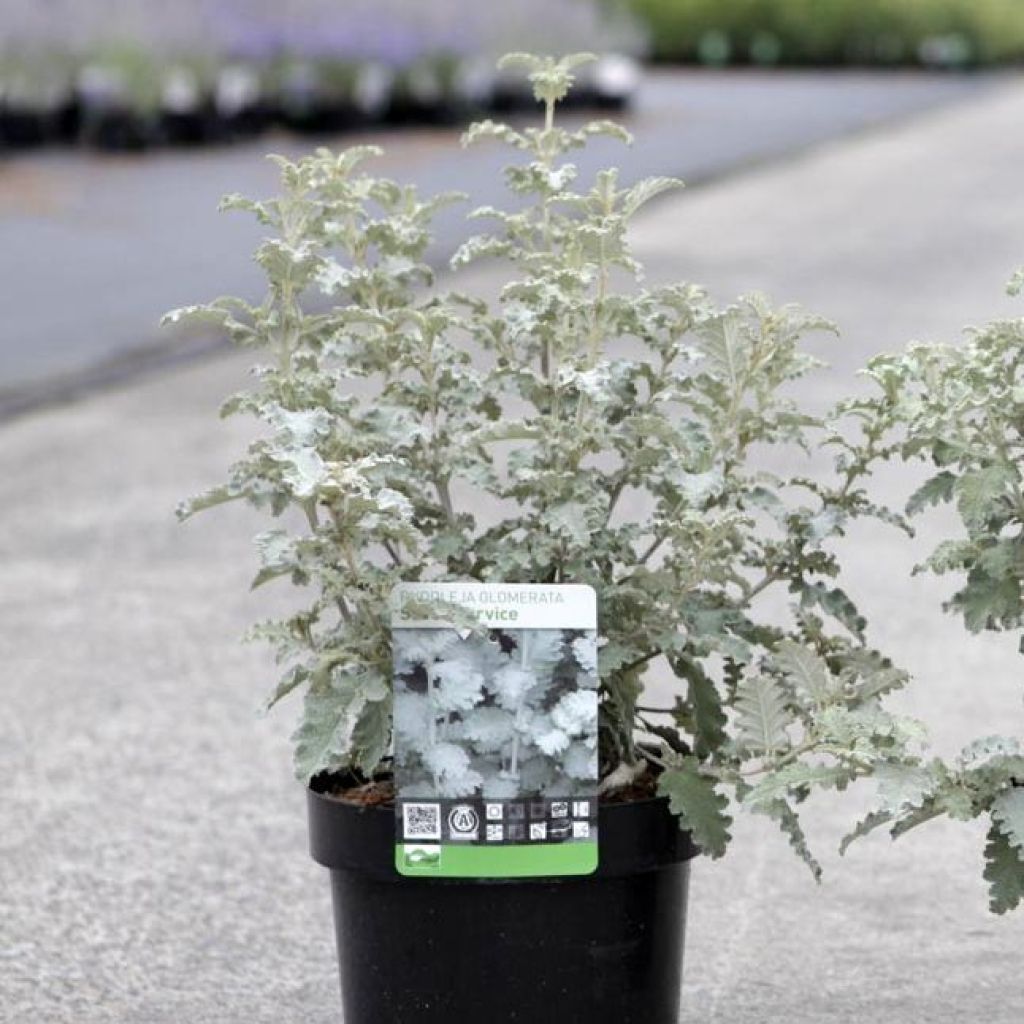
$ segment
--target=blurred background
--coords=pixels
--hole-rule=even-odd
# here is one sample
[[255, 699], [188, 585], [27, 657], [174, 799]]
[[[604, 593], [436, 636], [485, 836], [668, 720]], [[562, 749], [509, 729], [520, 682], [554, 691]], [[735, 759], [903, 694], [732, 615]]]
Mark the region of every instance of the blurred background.
[[[500, 198], [499, 158], [484, 152], [461, 155], [453, 147], [456, 132], [476, 115], [527, 116], [531, 101], [521, 80], [496, 72], [495, 59], [506, 50], [594, 51], [601, 59], [584, 70], [571, 104], [583, 114], [608, 109], [627, 120], [638, 141], [628, 157], [602, 145], [586, 158], [595, 166], [616, 159], [627, 179], [655, 173], [683, 175], [690, 184], [971, 93], [991, 81], [992, 73], [1024, 60], [1024, 17], [1016, 0], [520, 0], [505, 4], [450, 0], [5, 0], [0, 26], [0, 280], [23, 301], [9, 304], [0, 332], [0, 418], [149, 369], [216, 350], [220, 339], [171, 337], [155, 329], [161, 311], [220, 291], [254, 294], [259, 284], [246, 256], [255, 238], [252, 228], [211, 216], [218, 197], [227, 191], [262, 192], [273, 187], [273, 174], [258, 158], [270, 149], [294, 154], [322, 141], [339, 146], [373, 136], [388, 148], [391, 168], [430, 190], [459, 185], [487, 203]], [[444, 260], [461, 228], [462, 210], [442, 217], [435, 260]]]
[[616, 105], [627, 101], [636, 83], [634, 62], [650, 50], [646, 20], [627, 6], [576, 0], [553, 4], [538, 0], [493, 5], [464, 0], [190, 0], [169, 4], [123, 0], [8, 0], [0, 43], [0, 139], [9, 148], [46, 143], [79, 143], [110, 149], [139, 149], [168, 144], [230, 141], [278, 126], [298, 131], [321, 132], [385, 123], [452, 123], [474, 110], [515, 107], [526, 100], [519, 79], [495, 74], [495, 59], [507, 49], [588, 49], [604, 54], [604, 61], [587, 73], [577, 96], [580, 101]]
[[493, 60], [507, 49], [596, 51], [605, 58], [586, 74], [576, 97], [582, 102], [616, 105], [627, 102], [637, 85], [635, 61], [643, 59], [710, 66], [858, 66], [969, 69], [1018, 61], [1024, 54], [1024, 23], [1013, 0], [559, 0], [518, 0], [513, 4], [484, 4], [470, 0], [185, 0], [173, 4], [138, 0], [7, 0], [0, 35], [0, 144], [11, 150], [30, 145], [81, 143], [111, 149], [135, 149], [174, 143], [224, 142], [278, 125], [301, 131], [323, 131], [383, 122], [453, 121], [469, 110], [521, 105], [524, 99], [519, 83], [494, 74]]
[[[164, 311], [230, 293], [258, 301], [264, 284], [250, 256], [263, 231], [245, 216], [215, 213], [222, 194], [273, 195], [278, 181], [266, 154], [375, 141], [387, 150], [373, 170], [431, 191], [463, 189], [479, 204], [507, 203], [500, 147], [459, 148], [457, 135], [472, 117], [537, 118], [521, 83], [494, 71], [503, 51], [595, 52], [565, 119], [614, 115], [636, 136], [632, 148], [604, 139], [579, 155], [582, 180], [614, 163], [624, 186], [649, 174], [680, 175], [690, 187], [651, 204], [636, 221], [633, 243], [653, 282], [687, 279], [706, 284], [717, 300], [760, 289], [839, 321], [843, 336], [810, 342], [831, 367], [794, 385], [795, 398], [815, 409], [851, 392], [866, 358], [914, 339], [955, 340], [964, 324], [1020, 313], [1001, 285], [1024, 259], [1024, 0], [0, 0], [0, 777], [0, 1024], [337, 1024], [337, 997], [326, 880], [308, 857], [301, 794], [290, 773], [288, 710], [257, 721], [252, 713], [277, 676], [266, 649], [236, 640], [268, 611], [269, 594], [247, 589], [256, 565], [250, 539], [266, 522], [237, 504], [186, 527], [174, 521], [175, 503], [218, 482], [253, 435], [250, 422], [215, 418], [221, 399], [247, 382], [252, 352], [230, 352], [222, 337], [159, 330]], [[726, 862], [696, 866], [682, 1019], [703, 1024], [844, 1024], [872, 1020], [1021, 1024], [1024, 917], [990, 918], [981, 875], [983, 836], [975, 826], [934, 825], [892, 845], [881, 833], [839, 864], [834, 842], [864, 808], [863, 794], [808, 809], [812, 845], [826, 864], [826, 884], [816, 891], [765, 820], [745, 818]], [[918, 677], [905, 709], [926, 719], [942, 751], [994, 731], [1024, 734], [1015, 637], [969, 636], [940, 607], [952, 584], [911, 571], [949, 526], [937, 511], [913, 543], [894, 531], [851, 532], [843, 552], [850, 589], [871, 622], [871, 640]], [[466, 205], [444, 211], [429, 258], [440, 270], [466, 228]], [[879, 475], [877, 497], [899, 508], [917, 482], [902, 466]], [[480, 264], [465, 290], [492, 295], [503, 283], [501, 266]]]

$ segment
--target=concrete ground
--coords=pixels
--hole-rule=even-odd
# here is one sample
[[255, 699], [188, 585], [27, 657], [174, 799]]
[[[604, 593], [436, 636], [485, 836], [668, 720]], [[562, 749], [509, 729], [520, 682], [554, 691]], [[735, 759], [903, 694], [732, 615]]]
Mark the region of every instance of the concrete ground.
[[[202, 298], [235, 293], [258, 299], [261, 277], [248, 256], [260, 231], [246, 216], [213, 214], [221, 197], [229, 191], [261, 196], [276, 188], [276, 169], [262, 157], [268, 150], [294, 155], [309, 150], [315, 141], [279, 135], [238, 146], [125, 157], [60, 151], [33, 153], [0, 162], [0, 278], [9, 297], [0, 328], [0, 418], [51, 397], [75, 393], [96, 380], [124, 379], [144, 369], [204, 352], [203, 339], [176, 338], [157, 327], [161, 312]], [[652, 174], [680, 175], [694, 182], [984, 91], [998, 79], [991, 76], [841, 72], [711, 73], [660, 71], [647, 74], [633, 109], [623, 116], [638, 141], [627, 154], [618, 142], [599, 140], [581, 158], [587, 171], [619, 162], [626, 181]], [[454, 128], [378, 131], [318, 141], [340, 146], [369, 141], [387, 148], [381, 172], [415, 182], [427, 194], [457, 187], [469, 191], [480, 205], [502, 200], [504, 152], [493, 146], [461, 151]], [[435, 259], [446, 259], [461, 236], [464, 209], [455, 208], [440, 215]]]
[[[182, 527], [171, 516], [175, 501], [218, 480], [246, 437], [244, 423], [216, 423], [217, 400], [242, 379], [244, 362], [233, 355], [8, 424], [0, 436], [3, 529], [0, 539], [0, 662], [5, 668], [0, 735], [0, 1020], [8, 1024], [324, 1024], [340, 1021], [327, 878], [307, 857], [303, 795], [289, 775], [289, 710], [261, 720], [251, 713], [275, 677], [265, 651], [236, 643], [245, 626], [287, 596], [248, 592], [256, 520], [231, 507]], [[961, 325], [1011, 310], [1001, 285], [1023, 256], [1024, 85], [1017, 80], [964, 104], [662, 202], [639, 223], [636, 242], [654, 277], [682, 276], [707, 282], [720, 297], [757, 287], [810, 306], [844, 324], [842, 341], [825, 343], [835, 369], [803, 384], [803, 397], [819, 403], [852, 387], [852, 373], [870, 354], [913, 337], [954, 338]], [[980, 876], [982, 837], [977, 827], [933, 825], [892, 846], [883, 835], [863, 842], [842, 862], [831, 852], [842, 829], [864, 808], [865, 794], [809, 807], [810, 834], [826, 865], [826, 882], [817, 889], [781, 839], [760, 821], [744, 821], [727, 859], [695, 865], [681, 1021], [690, 1024], [859, 1024], [865, 1020], [918, 1024], [1019, 1024], [1024, 1006], [1024, 916], [990, 917]], [[994, 730], [1023, 732], [1019, 664], [1012, 638], [969, 638], [937, 609], [946, 586], [908, 572], [944, 524], [936, 518], [913, 545], [886, 531], [860, 530], [848, 543], [849, 583], [873, 622], [872, 639], [916, 673], [917, 688], [903, 703], [930, 724], [942, 749]], [[878, 483], [897, 502], [911, 483], [894, 472]]]

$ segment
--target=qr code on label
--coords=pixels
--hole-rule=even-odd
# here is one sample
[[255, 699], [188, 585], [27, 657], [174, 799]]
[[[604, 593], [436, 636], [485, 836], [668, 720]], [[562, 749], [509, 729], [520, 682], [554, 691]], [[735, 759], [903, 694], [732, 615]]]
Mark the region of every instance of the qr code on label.
[[403, 808], [403, 834], [406, 839], [424, 839], [441, 840], [441, 809], [439, 804], [417, 803], [404, 803]]

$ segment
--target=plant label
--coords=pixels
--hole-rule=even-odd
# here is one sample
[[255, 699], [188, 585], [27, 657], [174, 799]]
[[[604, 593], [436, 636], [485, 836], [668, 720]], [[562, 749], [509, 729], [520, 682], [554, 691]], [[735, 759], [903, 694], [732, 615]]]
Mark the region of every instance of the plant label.
[[403, 875], [419, 877], [544, 877], [591, 874], [598, 865], [598, 697], [596, 593], [590, 586], [482, 583], [411, 583], [398, 585], [391, 594], [393, 664], [396, 809], [396, 869]]

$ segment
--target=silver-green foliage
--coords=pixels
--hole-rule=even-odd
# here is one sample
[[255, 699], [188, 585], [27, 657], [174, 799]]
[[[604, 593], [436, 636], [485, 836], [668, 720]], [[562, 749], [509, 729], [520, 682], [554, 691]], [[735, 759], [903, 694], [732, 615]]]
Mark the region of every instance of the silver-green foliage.
[[[296, 738], [299, 777], [351, 766], [372, 773], [388, 749], [391, 699], [388, 591], [400, 580], [467, 580], [591, 584], [599, 592], [600, 758], [605, 790], [634, 781], [649, 761], [660, 771], [660, 788], [707, 852], [718, 857], [728, 844], [731, 803], [772, 816], [816, 873], [797, 821], [796, 806], [815, 788], [840, 788], [883, 765], [915, 765], [916, 728], [882, 710], [880, 698], [905, 678], [865, 645], [864, 621], [835, 579], [840, 568], [828, 545], [854, 517], [885, 514], [870, 504], [861, 483], [879, 452], [870, 429], [855, 444], [784, 396], [787, 385], [819, 367], [800, 345], [806, 333], [831, 329], [822, 319], [754, 295], [721, 309], [691, 283], [645, 288], [626, 236], [630, 219], [649, 201], [680, 183], [662, 177], [626, 187], [610, 169], [584, 185], [566, 156], [596, 135], [627, 136], [608, 121], [566, 129], [553, 116], [585, 55], [557, 61], [513, 54], [504, 63], [525, 68], [545, 115], [541, 125], [520, 129], [485, 121], [468, 129], [465, 144], [499, 140], [516, 156], [506, 173], [512, 208], [475, 211], [493, 229], [468, 240], [452, 259], [456, 268], [481, 258], [502, 260], [508, 275], [497, 301], [435, 289], [424, 259], [432, 213], [451, 197], [423, 200], [413, 190], [363, 172], [370, 147], [280, 163], [283, 193], [265, 202], [231, 197], [225, 206], [250, 211], [272, 234], [256, 251], [270, 288], [259, 307], [229, 298], [172, 315], [210, 321], [265, 356], [254, 389], [228, 400], [224, 412], [253, 414], [265, 429], [222, 486], [184, 505], [183, 515], [236, 498], [267, 511], [278, 523], [256, 540], [263, 563], [255, 582], [287, 577], [310, 593], [305, 610], [257, 631], [275, 644], [285, 672], [271, 703], [298, 689], [306, 708]], [[780, 476], [758, 468], [773, 450], [811, 450], [829, 438], [840, 447], [829, 479]], [[646, 672], [666, 664], [678, 684], [673, 707], [649, 708], [642, 699]], [[788, 595], [789, 615], [769, 617], [762, 608], [768, 590]], [[317, 294], [333, 298], [330, 308], [309, 311]]]
[[[998, 320], [970, 331], [962, 346], [913, 344], [905, 353], [876, 357], [867, 371], [880, 390], [868, 401], [851, 403], [851, 410], [871, 420], [873, 430], [890, 435], [893, 453], [930, 464], [931, 475], [909, 500], [907, 512], [916, 516], [932, 505], [951, 504], [956, 510], [960, 527], [955, 535], [939, 543], [918, 570], [958, 576], [958, 588], [946, 605], [972, 631], [1018, 631], [1024, 649], [1024, 318]], [[1004, 912], [1024, 901], [1024, 746], [1017, 738], [993, 736], [973, 742], [949, 765], [936, 760], [924, 767], [896, 773], [881, 791], [882, 805], [858, 830], [859, 834], [887, 823], [896, 835], [943, 814], [961, 821], [987, 815], [989, 826], [985, 876], [990, 884], [992, 910]], [[1024, 272], [1018, 273], [1009, 288], [1015, 295], [1024, 283]]]

